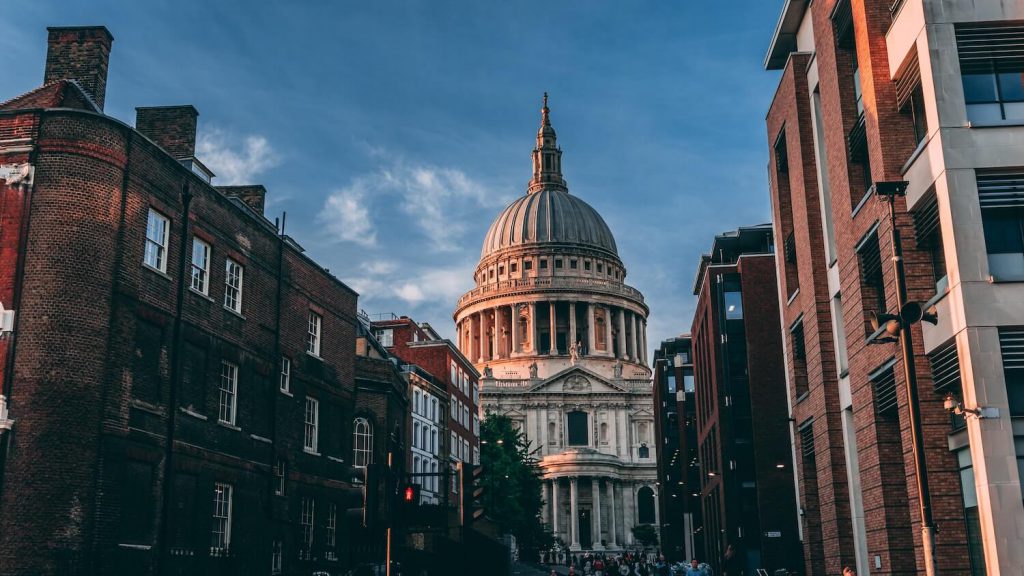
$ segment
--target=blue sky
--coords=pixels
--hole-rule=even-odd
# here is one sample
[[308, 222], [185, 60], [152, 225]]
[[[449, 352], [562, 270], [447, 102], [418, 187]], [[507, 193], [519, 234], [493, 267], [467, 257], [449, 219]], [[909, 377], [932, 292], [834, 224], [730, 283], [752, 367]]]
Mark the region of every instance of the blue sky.
[[369, 312], [394, 312], [432, 323], [444, 335], [453, 335], [451, 313], [459, 294], [470, 288], [484, 233], [501, 208], [525, 191], [543, 91], [548, 91], [570, 191], [595, 207], [609, 223], [629, 273], [627, 282], [644, 292], [650, 305], [649, 344], [689, 330], [695, 302], [691, 288], [700, 253], [709, 249], [715, 233], [770, 220], [763, 119], [779, 78], [761, 67], [782, 0], [700, 2], [695, 0], [514, 2], [472, 0], [372, 1], [91, 1], [5, 0], [0, 27], [0, 101], [38, 86], [42, 78], [47, 26], [104, 24], [114, 36], [105, 112], [133, 124], [135, 106], [193, 104], [199, 109], [199, 157], [218, 174], [215, 184], [262, 183], [268, 187], [268, 217], [288, 213], [288, 230], [317, 260], [361, 293], [360, 306]]

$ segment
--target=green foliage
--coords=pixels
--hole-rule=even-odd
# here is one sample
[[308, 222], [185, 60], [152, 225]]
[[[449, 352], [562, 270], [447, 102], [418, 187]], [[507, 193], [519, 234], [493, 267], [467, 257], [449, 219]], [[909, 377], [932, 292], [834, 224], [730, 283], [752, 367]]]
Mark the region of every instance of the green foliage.
[[523, 434], [513, 428], [511, 419], [501, 415], [488, 415], [481, 424], [481, 463], [483, 467], [481, 482], [484, 487], [483, 504], [486, 515], [499, 524], [505, 532], [511, 533], [516, 537], [522, 557], [550, 548], [553, 542], [551, 534], [545, 530], [541, 520], [542, 501], [541, 492], [542, 483], [536, 458], [530, 453]]
[[646, 547], [653, 547], [657, 546], [659, 541], [657, 531], [654, 525], [648, 524], [641, 524], [633, 527], [632, 530], [635, 540]]

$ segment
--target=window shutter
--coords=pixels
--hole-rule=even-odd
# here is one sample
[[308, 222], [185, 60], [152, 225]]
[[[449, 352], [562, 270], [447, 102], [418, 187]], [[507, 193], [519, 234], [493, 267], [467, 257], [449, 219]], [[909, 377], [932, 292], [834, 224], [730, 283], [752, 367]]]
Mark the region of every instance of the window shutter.
[[961, 388], [961, 378], [958, 354], [955, 341], [954, 341], [929, 354], [928, 358], [931, 369], [935, 392], [959, 392]]
[[1024, 24], [1011, 22], [1007, 23], [956, 24], [955, 31], [962, 74], [991, 72], [993, 62], [1001, 69], [1024, 69]]
[[838, 46], [845, 49], [850, 49], [855, 46], [852, 10], [849, 0], [839, 0], [836, 4], [831, 15], [834, 31], [834, 35]]
[[911, 52], [900, 67], [896, 74], [894, 81], [896, 90], [897, 104], [897, 109], [902, 110], [908, 103], [914, 91], [921, 82], [919, 59], [915, 44]]
[[1018, 171], [979, 171], [976, 176], [979, 197], [981, 208], [1024, 208], [1024, 172]]
[[939, 222], [939, 213], [937, 199], [933, 190], [927, 199], [921, 201], [918, 207], [913, 210], [912, 214], [914, 225], [916, 242], [919, 249], [929, 249], [937, 245]]
[[799, 430], [801, 454], [806, 461], [813, 461], [815, 458], [814, 432], [812, 419], [801, 426]]
[[1024, 328], [1016, 328], [1008, 329], [1004, 328], [999, 330], [1000, 345], [1004, 369], [1024, 369]]
[[895, 359], [891, 359], [873, 372], [869, 377], [873, 387], [876, 412], [880, 415], [893, 416], [897, 415], [897, 406], [898, 406], [895, 375], [894, 371]]
[[881, 258], [877, 230], [873, 230], [858, 245], [856, 250], [860, 258], [861, 270], [861, 280], [862, 284], [871, 284], [874, 278], [881, 273]]

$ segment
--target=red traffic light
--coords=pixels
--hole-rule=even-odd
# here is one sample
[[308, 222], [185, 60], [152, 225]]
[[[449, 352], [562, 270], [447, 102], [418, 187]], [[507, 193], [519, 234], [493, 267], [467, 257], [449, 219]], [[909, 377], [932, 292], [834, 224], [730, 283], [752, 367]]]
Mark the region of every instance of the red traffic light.
[[403, 500], [408, 503], [412, 503], [415, 502], [416, 492], [415, 487], [411, 485], [407, 485], [404, 489], [403, 494]]

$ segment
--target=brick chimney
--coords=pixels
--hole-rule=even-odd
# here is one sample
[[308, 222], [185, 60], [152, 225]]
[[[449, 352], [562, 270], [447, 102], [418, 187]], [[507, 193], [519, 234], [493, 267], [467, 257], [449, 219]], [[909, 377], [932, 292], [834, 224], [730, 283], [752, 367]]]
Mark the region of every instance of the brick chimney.
[[114, 38], [104, 26], [88, 26], [86, 27], [48, 27], [48, 48], [44, 78], [44, 84], [63, 79], [74, 79], [92, 98], [100, 109], [104, 107], [110, 49]]
[[259, 214], [263, 215], [264, 213], [266, 190], [263, 185], [242, 185], [238, 186], [217, 186], [216, 189], [229, 197], [237, 197]]
[[181, 160], [194, 157], [195, 153], [198, 111], [190, 104], [180, 106], [146, 107], [136, 108], [136, 129], [157, 144], [177, 160]]

